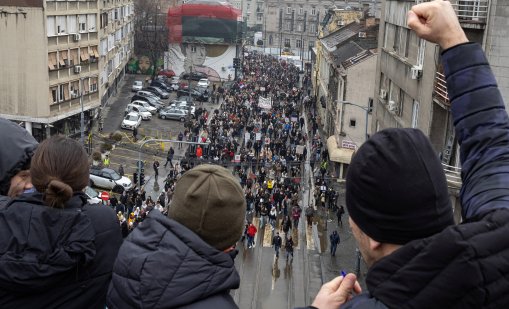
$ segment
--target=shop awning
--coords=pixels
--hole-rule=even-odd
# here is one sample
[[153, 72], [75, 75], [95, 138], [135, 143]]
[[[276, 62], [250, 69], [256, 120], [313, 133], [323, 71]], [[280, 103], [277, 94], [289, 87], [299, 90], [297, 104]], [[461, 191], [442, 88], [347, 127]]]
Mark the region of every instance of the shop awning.
[[347, 164], [350, 164], [352, 156], [353, 155], [355, 151], [351, 149], [343, 148], [339, 148], [336, 141], [335, 136], [330, 136], [327, 140], [327, 148], [329, 153], [329, 157], [331, 161]]

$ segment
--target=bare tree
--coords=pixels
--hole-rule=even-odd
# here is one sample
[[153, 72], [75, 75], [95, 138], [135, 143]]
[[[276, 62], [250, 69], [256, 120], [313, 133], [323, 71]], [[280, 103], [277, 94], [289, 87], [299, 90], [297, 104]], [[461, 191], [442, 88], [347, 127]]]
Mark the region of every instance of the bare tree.
[[150, 73], [154, 76], [159, 69], [157, 66], [159, 60], [163, 58], [164, 53], [167, 49], [168, 45], [168, 29], [166, 24], [167, 12], [162, 12], [160, 8], [164, 7], [161, 0], [135, 0], [135, 9], [136, 15], [134, 28], [135, 50], [136, 55], [140, 56], [144, 55], [149, 57], [151, 64], [153, 68]]

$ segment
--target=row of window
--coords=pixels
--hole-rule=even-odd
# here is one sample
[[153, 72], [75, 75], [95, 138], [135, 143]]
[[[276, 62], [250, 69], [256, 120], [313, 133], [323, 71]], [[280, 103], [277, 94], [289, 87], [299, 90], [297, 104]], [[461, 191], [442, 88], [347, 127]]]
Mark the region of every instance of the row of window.
[[108, 37], [101, 40], [100, 45], [100, 54], [102, 55], [106, 55], [108, 51], [111, 51], [115, 46], [115, 44], [118, 44], [124, 38], [132, 31], [132, 23], [128, 23], [123, 27], [119, 29], [114, 33], [108, 35]]
[[97, 62], [99, 55], [98, 50], [98, 46], [85, 46], [87, 47], [73, 48], [75, 49], [62, 50], [48, 53], [48, 68], [50, 71], [64, 68], [68, 68], [76, 65]]
[[[302, 48], [303, 46], [303, 40], [299, 39], [295, 39], [295, 43], [292, 47], [292, 40], [289, 38], [284, 38], [284, 47], [288, 47], [289, 48], [293, 47], [298, 48]], [[269, 40], [268, 44], [271, 45], [275, 44], [274, 43], [274, 40], [272, 35], [269, 35]], [[314, 47], [315, 43], [314, 41], [309, 41], [308, 43], [308, 47]]]
[[405, 27], [399, 26], [394, 24], [386, 23], [384, 37], [384, 48], [394, 52], [399, 56], [407, 59], [411, 63], [422, 66], [424, 61], [424, 55], [425, 41], [418, 37], [415, 32]]
[[418, 125], [419, 103], [420, 102], [416, 101], [401, 88], [389, 78], [384, 74], [382, 72], [381, 76], [380, 91], [380, 95], [383, 100], [388, 104], [388, 109], [396, 115], [402, 118], [405, 107], [412, 106], [411, 117], [411, 127], [415, 129]]
[[55, 103], [59, 103], [70, 100], [76, 98], [80, 97], [80, 88], [82, 89], [84, 95], [98, 91], [98, 77], [89, 77], [83, 79], [81, 87], [80, 87], [80, 80], [79, 79], [66, 83], [50, 87], [49, 90], [49, 98], [50, 102]]
[[[319, 9], [317, 9], [314, 7], [312, 7], [310, 11], [310, 14], [314, 16], [315, 15], [318, 13], [319, 13]], [[299, 15], [304, 15], [306, 11], [302, 6], [300, 7], [299, 7], [297, 11]], [[294, 10], [291, 6], [287, 6], [286, 11], [287, 14], [292, 14], [290, 13], [295, 12], [295, 8]], [[324, 9], [324, 16], [327, 12], [327, 9]]]
[[305, 24], [303, 23], [299, 23], [299, 22], [294, 24], [294, 29], [292, 29], [292, 22], [290, 21], [286, 21], [284, 25], [284, 30], [287, 31], [295, 31], [293, 30], [300, 32], [304, 31], [308, 31], [309, 33], [314, 35], [317, 34], [317, 27], [316, 23], [309, 23]]
[[50, 36], [63, 35], [81, 33], [93, 32], [97, 32], [96, 23], [96, 14], [81, 14], [77, 15], [47, 16], [47, 35]]
[[128, 17], [134, 14], [134, 4], [129, 4], [131, 5], [127, 5], [109, 10], [110, 11], [101, 13], [100, 18], [100, 28], [103, 29], [109, 25], [111, 23], [112, 23], [123, 20], [125, 21]]

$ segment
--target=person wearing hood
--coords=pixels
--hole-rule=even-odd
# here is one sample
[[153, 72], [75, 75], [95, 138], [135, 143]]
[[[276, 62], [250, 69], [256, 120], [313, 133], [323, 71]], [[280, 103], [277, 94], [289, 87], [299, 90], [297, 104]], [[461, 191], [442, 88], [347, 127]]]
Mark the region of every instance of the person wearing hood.
[[230, 289], [237, 289], [240, 284], [240, 278], [234, 263], [236, 253], [235, 244], [240, 238], [244, 228], [246, 205], [244, 195], [239, 183], [227, 169], [216, 165], [204, 164], [187, 171], [177, 182], [167, 217], [154, 208], [145, 219], [126, 239], [121, 247], [114, 267], [112, 281], [108, 290], [107, 305], [109, 309], [124, 308], [237, 308], [230, 294]]
[[32, 156], [37, 147], [38, 143], [26, 130], [10, 120], [0, 118], [0, 141], [2, 145], [9, 146], [0, 151], [0, 208], [4, 207], [10, 199], [15, 197], [25, 192], [33, 191], [33, 187], [30, 178], [30, 174], [29, 170]]
[[32, 159], [30, 169], [31, 180], [36, 191], [13, 198], [0, 213], [0, 308], [104, 308], [107, 288], [110, 280], [114, 261], [122, 240], [117, 217], [113, 209], [87, 203], [88, 198], [82, 191], [89, 183], [89, 172], [88, 157], [84, 149], [77, 141], [64, 137], [56, 136], [41, 142]]

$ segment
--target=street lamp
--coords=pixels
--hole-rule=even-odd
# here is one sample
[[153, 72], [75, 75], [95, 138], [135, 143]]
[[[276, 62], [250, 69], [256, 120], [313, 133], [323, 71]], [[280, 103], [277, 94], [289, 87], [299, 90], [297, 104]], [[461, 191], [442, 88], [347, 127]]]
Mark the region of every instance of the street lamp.
[[350, 105], [355, 106], [364, 110], [365, 112], [365, 141], [367, 141], [369, 137], [368, 132], [368, 119], [371, 109], [368, 105], [368, 107], [363, 106], [347, 101], [337, 101], [342, 104], [341, 105], [340, 116], [340, 133], [343, 133], [343, 123], [344, 109], [344, 105]]
[[83, 82], [84, 78], [82, 76], [80, 79], [80, 89], [81, 87], [80, 96], [81, 113], [80, 118], [80, 137], [82, 146], [85, 147], [84, 138], [84, 114], [83, 95]]

